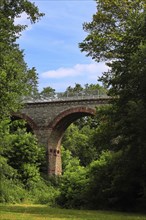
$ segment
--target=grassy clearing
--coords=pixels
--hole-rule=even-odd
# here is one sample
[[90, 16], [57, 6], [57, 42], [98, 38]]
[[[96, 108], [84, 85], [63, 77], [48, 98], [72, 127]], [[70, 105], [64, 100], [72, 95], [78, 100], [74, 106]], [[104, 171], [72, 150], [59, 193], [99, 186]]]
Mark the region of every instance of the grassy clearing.
[[146, 215], [132, 214], [114, 212], [100, 211], [77, 210], [68, 210], [56, 208], [51, 208], [44, 205], [0, 205], [0, 211], [1, 209], [0, 215], [0, 219], [3, 220], [146, 220]]

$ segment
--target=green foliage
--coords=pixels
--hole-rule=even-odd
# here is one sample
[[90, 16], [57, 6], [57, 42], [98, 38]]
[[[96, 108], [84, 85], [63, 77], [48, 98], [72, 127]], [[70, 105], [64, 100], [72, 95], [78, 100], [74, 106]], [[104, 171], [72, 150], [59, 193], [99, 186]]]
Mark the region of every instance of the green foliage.
[[[41, 178], [40, 170], [41, 162], [45, 157], [44, 149], [37, 145], [37, 141], [34, 135], [27, 133], [24, 127], [24, 123], [16, 121], [10, 123], [10, 120], [4, 118], [12, 112], [18, 110], [21, 96], [36, 92], [37, 77], [34, 68], [30, 70], [24, 61], [23, 56], [23, 52], [19, 50], [16, 40], [25, 27], [20, 25], [15, 25], [15, 18], [19, 17], [22, 12], [26, 12], [32, 22], [36, 22], [42, 15], [34, 4], [28, 1], [11, 1], [3, 0], [0, 4], [0, 17], [2, 21], [0, 25], [1, 36], [0, 37], [0, 47], [2, 52], [0, 55], [0, 102], [1, 106], [0, 115], [0, 150], [1, 154], [0, 159], [1, 183], [0, 191], [1, 193], [1, 202], [9, 202], [14, 203], [28, 200], [35, 203], [42, 203], [55, 205], [56, 201], [63, 207], [72, 208], [111, 208], [135, 210], [139, 202], [143, 200], [143, 206], [145, 209], [146, 193], [146, 118], [146, 74], [146, 12], [144, 0], [130, 1], [124, 0], [118, 1], [110, 0], [97, 0], [97, 12], [93, 17], [93, 22], [84, 24], [84, 28], [89, 34], [80, 46], [84, 52], [85, 51], [97, 61], [106, 60], [111, 61], [107, 64], [111, 69], [101, 77], [101, 81], [109, 88], [108, 92], [113, 98], [110, 105], [105, 107], [97, 108], [97, 113], [94, 119], [85, 117], [71, 125], [67, 131], [63, 140], [62, 159], [63, 157], [63, 175], [60, 179], [52, 177], [52, 181], [48, 181]], [[104, 93], [106, 89], [98, 85], [90, 85], [86, 84], [84, 89], [80, 84], [76, 84], [74, 88], [68, 87], [65, 93], [73, 95], [80, 94], [91, 91]], [[41, 95], [47, 95], [54, 94], [54, 89], [47, 87], [42, 91]]]
[[0, 179], [3, 179], [1, 178], [6, 177], [10, 179], [12, 178], [16, 178], [17, 176], [17, 170], [16, 170], [9, 165], [8, 166], [7, 159], [8, 158], [6, 158], [1, 155], [0, 156]]
[[[27, 193], [26, 191], [23, 187], [22, 183], [16, 179], [17, 180], [11, 179], [10, 179], [3, 177], [2, 179], [1, 177], [0, 188], [0, 202], [3, 203], [19, 203], [23, 202], [23, 200], [27, 197]], [[11, 172], [11, 169], [10, 170]]]
[[87, 94], [89, 92], [90, 95], [90, 92], [94, 92], [92, 93], [96, 95], [98, 94], [100, 96], [101, 95], [105, 95], [107, 93], [107, 89], [104, 87], [98, 84], [87, 84], [89, 83], [85, 84], [85, 88], [84, 89]]
[[86, 190], [87, 178], [87, 174], [86, 176], [87, 171], [86, 168], [80, 165], [80, 160], [77, 158], [72, 156], [72, 154], [70, 150], [65, 150], [63, 146], [62, 148], [62, 152], [63, 170], [63, 174], [60, 178], [59, 183], [59, 189], [60, 193], [58, 195], [56, 199], [57, 204], [61, 206], [61, 207], [70, 208], [79, 208], [84, 207], [84, 206], [86, 202], [84, 198], [84, 191]]
[[47, 87], [43, 88], [43, 89], [40, 93], [41, 96], [46, 97], [54, 97], [55, 93], [55, 89], [54, 89], [50, 87]]
[[25, 25], [16, 24], [15, 20], [23, 13], [27, 13], [27, 18], [33, 23], [39, 20], [43, 15], [33, 3], [27, 0], [10, 1], [6, 0], [0, 0], [0, 33], [1, 31], [0, 40], [0, 98], [0, 107], [1, 105], [0, 115], [0, 176], [1, 181], [0, 190], [1, 197], [0, 202], [19, 203], [27, 200], [41, 202], [51, 203], [56, 192], [53, 187], [49, 186], [41, 179], [40, 170], [41, 162], [45, 157], [45, 153], [43, 147], [38, 146], [36, 137], [30, 133], [27, 133], [24, 122], [15, 121], [11, 122], [9, 118], [12, 112], [18, 111], [22, 104], [22, 97], [38, 93], [37, 90], [37, 76], [35, 68], [29, 69], [24, 60], [23, 51], [20, 50], [16, 40], [20, 37], [21, 33], [26, 27]]
[[[87, 52], [87, 56], [91, 56], [94, 60], [99, 61], [103, 60], [110, 61], [106, 64], [111, 68], [108, 72], [104, 73], [100, 80], [109, 88], [109, 95], [113, 98], [111, 102], [111, 107], [107, 111], [101, 110], [100, 117], [103, 111], [103, 120], [97, 129], [97, 138], [94, 139], [100, 144], [101, 148], [113, 150], [118, 153], [122, 152], [119, 160], [111, 161], [112, 171], [111, 170], [112, 182], [112, 188], [109, 183], [110, 192], [117, 202], [117, 205], [122, 207], [129, 204], [134, 207], [139, 199], [140, 198], [145, 198], [145, 189], [146, 181], [145, 177], [146, 169], [145, 163], [146, 153], [146, 121], [144, 115], [146, 115], [146, 97], [145, 93], [146, 89], [146, 33], [146, 6], [144, 0], [131, 1], [123, 0], [121, 1], [97, 0], [97, 11], [93, 18], [92, 22], [84, 24], [84, 30], [88, 31], [88, 35], [80, 45], [81, 50]], [[104, 198], [103, 190], [101, 190], [101, 194]]]
[[103, 151], [98, 160], [92, 162], [89, 167], [88, 172], [89, 178], [89, 182], [87, 188], [87, 192], [86, 197], [87, 203], [90, 208], [98, 209], [104, 207], [106, 207], [107, 208], [111, 192], [112, 172], [113, 167], [112, 166], [112, 159], [113, 155], [111, 152], [107, 151]]
[[122, 59], [126, 56], [132, 53], [139, 44], [144, 38], [145, 29], [143, 29], [144, 20], [143, 19], [145, 7], [145, 0], [130, 1], [124, 0], [120, 1], [110, 0], [112, 1], [107, 0], [103, 1], [104, 0], [96, 0], [97, 6], [97, 12], [93, 16], [93, 21], [89, 23], [84, 23], [83, 29], [88, 32], [88, 34], [84, 41], [80, 45], [81, 50], [87, 52], [87, 56], [90, 56], [97, 61], [104, 60], [115, 59]]
[[60, 188], [60, 193], [57, 199], [57, 203], [63, 207], [68, 208], [80, 208], [84, 206], [86, 202], [84, 198], [84, 192], [86, 189], [87, 180], [86, 175], [86, 168], [82, 166], [80, 166], [80, 163], [78, 159], [76, 158], [72, 158], [68, 164], [67, 164], [63, 175], [61, 179]]
[[37, 204], [47, 204], [51, 206], [56, 206], [56, 198], [58, 198], [60, 192], [59, 191], [58, 187], [54, 187], [51, 183], [51, 181], [47, 181], [43, 179], [41, 179], [35, 184], [33, 184], [33, 186], [29, 192], [28, 190], [29, 195], [29, 199], [32, 203]]
[[69, 96], [80, 95], [84, 94], [89, 95], [91, 94], [94, 95], [92, 94], [97, 95], [102, 95], [107, 93], [106, 87], [105, 89], [103, 86], [102, 86], [98, 84], [88, 84], [88, 83], [84, 85], [84, 86], [83, 88], [80, 84], [76, 83], [74, 87], [69, 86], [69, 88], [68, 86], [64, 94], [64, 95]]
[[72, 157], [72, 153], [69, 149], [65, 149], [62, 145], [61, 147], [62, 161], [62, 172], [64, 173], [65, 170], [67, 165], [71, 162], [69, 161], [72, 160], [73, 156]]
[[103, 207], [108, 208], [113, 208], [125, 210], [131, 209], [131, 210], [135, 208], [134, 203], [135, 205], [136, 193], [135, 189], [136, 185], [133, 177], [134, 177], [135, 173], [133, 171], [130, 175], [130, 170], [124, 169], [126, 168], [128, 164], [126, 160], [123, 161], [123, 155], [122, 151], [116, 152], [118, 153], [107, 151], [103, 152], [98, 160], [91, 163], [89, 167], [88, 176], [89, 174], [89, 183], [87, 193], [87, 198], [89, 207], [96, 209], [98, 208], [98, 209]]
[[9, 125], [9, 120], [7, 119], [8, 120], [4, 119], [6, 120], [1, 120], [0, 123], [0, 154], [1, 154], [8, 148], [10, 139], [8, 133], [9, 135], [9, 127], [8, 123]]
[[24, 60], [23, 51], [19, 50], [19, 46], [16, 42], [17, 38], [19, 38], [21, 31], [27, 27], [19, 24], [17, 26], [15, 23], [15, 19], [21, 16], [24, 11], [28, 16], [32, 23], [35, 23], [43, 14], [39, 13], [38, 8], [32, 3], [28, 1], [21, 0], [15, 1], [2, 0], [0, 4], [0, 21], [1, 19], [0, 28], [0, 33], [1, 31], [0, 40], [0, 87], [0, 104], [1, 108], [0, 113], [0, 120], [6, 116], [10, 116], [8, 115], [13, 111], [17, 111], [21, 104], [20, 99], [24, 96], [29, 94], [36, 90], [37, 78], [35, 68], [29, 69]]
[[[44, 159], [44, 153], [43, 149], [39, 146], [38, 147], [37, 141], [34, 135], [31, 134], [26, 132], [26, 128], [24, 127], [24, 123], [20, 121], [15, 121], [10, 123], [9, 124], [9, 132], [6, 137], [6, 141], [8, 139], [8, 145], [6, 149], [4, 151], [2, 155], [6, 158], [7, 158], [7, 163], [16, 170], [17, 170], [19, 177], [22, 181], [25, 184], [26, 188], [30, 188], [33, 183], [37, 182], [40, 178], [39, 168], [40, 162], [40, 161]], [[6, 142], [4, 139], [4, 136], [3, 139]]]
[[[145, 176], [146, 166], [145, 159], [146, 151], [145, 144], [140, 142], [133, 143], [133, 140], [136, 140], [138, 132], [143, 134], [143, 138], [145, 138], [144, 131], [141, 129], [138, 118], [141, 113], [142, 107], [131, 101], [128, 106], [129, 115], [125, 115], [128, 127], [124, 127], [125, 121], [123, 117], [119, 119], [119, 123], [114, 124], [113, 119], [117, 110], [113, 105], [106, 106], [101, 108], [97, 108], [97, 113], [94, 119], [82, 121], [82, 123], [78, 123], [71, 125], [66, 134], [63, 143], [67, 150], [63, 150], [63, 168], [64, 172], [63, 177], [63, 184], [60, 189], [61, 193], [59, 204], [60, 204], [68, 208], [70, 203], [72, 207], [76, 207], [77, 202], [78, 207], [85, 207], [95, 209], [107, 208], [123, 210], [134, 210], [141, 206], [144, 211], [145, 207], [145, 197], [146, 181]], [[81, 162], [84, 162], [86, 153], [90, 157], [89, 148], [83, 151], [84, 147], [89, 143], [88, 137], [96, 153], [96, 158], [92, 157], [92, 161], [87, 167], [84, 171], [80, 173], [79, 167], [75, 167], [80, 163], [73, 163], [72, 155], [75, 156], [81, 157]], [[123, 130], [127, 128], [126, 132], [132, 135], [127, 138], [126, 133], [119, 133], [118, 127], [120, 122], [123, 122]], [[80, 193], [78, 196], [78, 178], [81, 173], [81, 184], [83, 184], [80, 188]], [[82, 135], [83, 130], [86, 138], [84, 143]], [[142, 124], [142, 120], [145, 125], [145, 120], [141, 117], [141, 126]], [[80, 155], [80, 150], [85, 154]], [[76, 203], [76, 195], [79, 199]], [[67, 202], [69, 197], [71, 202]], [[133, 129], [135, 129], [135, 133], [133, 134]], [[74, 178], [71, 178], [73, 174]], [[84, 190], [81, 190], [83, 186]], [[132, 129], [131, 131], [127, 129]]]
[[69, 96], [67, 95], [71, 96], [75, 96], [74, 95], [82, 92], [83, 90], [83, 88], [80, 84], [76, 83], [74, 87], [69, 86], [69, 88], [68, 86], [65, 92], [65, 95]]
[[36, 185], [36, 184], [40, 179], [40, 175], [39, 168], [35, 165], [37, 164], [24, 163], [23, 165], [22, 163], [21, 169], [20, 167], [21, 171], [19, 171], [21, 176], [20, 177], [25, 186], [26, 189], [30, 189]]
[[[94, 129], [91, 129], [89, 124], [86, 122], [82, 122], [82, 127], [80, 122], [79, 120], [79, 127], [77, 121], [76, 123], [71, 125], [67, 130], [63, 138], [62, 144], [65, 149], [71, 151], [73, 157], [77, 157], [80, 159], [81, 165], [86, 166], [93, 160], [96, 158], [97, 158], [97, 151], [96, 147], [92, 144], [92, 137], [94, 133]], [[83, 124], [86, 124], [84, 127]]]
[[[70, 126], [65, 133], [64, 138], [63, 136], [62, 144], [65, 149], [71, 151], [73, 157], [77, 157], [80, 159], [81, 165], [85, 166], [89, 165], [92, 161], [98, 159], [99, 156], [102, 151], [105, 150], [109, 149], [113, 150], [118, 146], [116, 145], [115, 147], [114, 140], [115, 136], [114, 136], [112, 132], [112, 127], [115, 125], [111, 122], [111, 118], [108, 117], [108, 114], [110, 114], [114, 111], [112, 105], [108, 105], [106, 106], [98, 107], [96, 113], [97, 114], [93, 117], [85, 117], [80, 119], [76, 121], [72, 124]], [[113, 139], [113, 143], [112, 144], [110, 138]]]
[[9, 148], [11, 137], [9, 134], [9, 120], [4, 120], [0, 122], [0, 202], [3, 203], [17, 203], [22, 201], [25, 196], [25, 191], [22, 186], [22, 184], [19, 180], [18, 182], [18, 173], [16, 169], [9, 165], [7, 156], [6, 158], [5, 155], [5, 154]]
[[32, 133], [26, 133], [25, 122], [21, 120], [9, 121], [11, 120], [3, 120], [0, 124], [0, 134], [1, 134], [0, 138], [1, 142], [0, 147], [1, 151], [0, 162], [0, 180], [1, 178], [0, 187], [0, 196], [1, 194], [0, 202], [5, 203], [23, 203], [21, 202], [37, 203], [55, 205], [55, 199], [59, 193], [58, 189], [51, 185], [50, 181], [46, 181], [41, 177], [40, 170], [42, 164], [45, 159], [45, 149], [37, 145], [36, 137]]

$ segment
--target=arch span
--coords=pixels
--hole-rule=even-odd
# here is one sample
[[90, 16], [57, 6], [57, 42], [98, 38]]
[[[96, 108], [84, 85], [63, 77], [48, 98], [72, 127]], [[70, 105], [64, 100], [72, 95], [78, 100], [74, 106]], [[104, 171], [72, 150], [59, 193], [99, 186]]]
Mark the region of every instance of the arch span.
[[69, 126], [72, 123], [78, 119], [85, 116], [90, 116], [95, 115], [96, 110], [92, 108], [84, 107], [77, 107], [75, 108], [71, 108], [65, 111], [64, 111], [60, 114], [50, 123], [48, 127], [50, 128], [51, 132], [48, 143], [48, 174], [50, 175], [54, 174], [56, 175], [60, 175], [62, 172], [61, 152], [61, 142], [63, 135], [65, 131]]
[[37, 135], [37, 132], [38, 128], [34, 121], [28, 116], [26, 114], [22, 113], [13, 113], [12, 115], [12, 119], [14, 116], [14, 121], [16, 117], [16, 119], [23, 119], [25, 122], [26, 120], [26, 122], [30, 128], [31, 129], [27, 129], [32, 131], [31, 132]]

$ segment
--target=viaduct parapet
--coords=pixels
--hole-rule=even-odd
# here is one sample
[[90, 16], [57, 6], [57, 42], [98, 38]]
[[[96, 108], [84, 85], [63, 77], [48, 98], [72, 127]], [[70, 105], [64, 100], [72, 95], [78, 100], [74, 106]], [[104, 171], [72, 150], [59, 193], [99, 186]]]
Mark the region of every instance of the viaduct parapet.
[[36, 135], [40, 144], [46, 148], [47, 160], [47, 170], [49, 175], [59, 175], [62, 173], [61, 150], [61, 142], [63, 135], [65, 131], [71, 123], [84, 116], [91, 116], [95, 114], [96, 110], [96, 106], [108, 104], [109, 98], [107, 97], [96, 97], [92, 98], [67, 100], [36, 101], [29, 101], [25, 103], [23, 109], [18, 113], [14, 115], [18, 117], [24, 119], [30, 127], [35, 135]]

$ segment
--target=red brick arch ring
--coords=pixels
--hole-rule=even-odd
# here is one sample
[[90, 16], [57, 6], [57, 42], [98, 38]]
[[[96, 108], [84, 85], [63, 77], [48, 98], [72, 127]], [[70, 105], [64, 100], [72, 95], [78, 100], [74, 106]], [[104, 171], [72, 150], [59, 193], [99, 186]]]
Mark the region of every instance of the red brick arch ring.
[[94, 116], [96, 112], [96, 110], [95, 108], [83, 107], [74, 107], [76, 108], [71, 108], [64, 111], [57, 116], [48, 126], [48, 127], [52, 129], [52, 133], [50, 137], [58, 136], [58, 140], [62, 137], [65, 131], [71, 123], [82, 117], [87, 116]]

